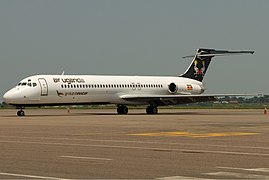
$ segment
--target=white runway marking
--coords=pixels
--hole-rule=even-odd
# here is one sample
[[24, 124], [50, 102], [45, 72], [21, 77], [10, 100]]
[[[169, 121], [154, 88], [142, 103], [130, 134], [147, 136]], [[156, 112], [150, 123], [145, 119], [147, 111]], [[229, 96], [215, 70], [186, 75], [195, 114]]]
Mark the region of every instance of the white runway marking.
[[[19, 139], [17, 138], [24, 139], [31, 139], [50, 140], [62, 140], [79, 141], [83, 141], [98, 142], [102, 142], [121, 143], [127, 143], [146, 144], [157, 144], [170, 145], [174, 145], [191, 146], [203, 146], [206, 144], [198, 144], [180, 143], [173, 143], [159, 142], [141, 141], [137, 141], [119, 140], [106, 140], [88, 139], [70, 138], [60, 138], [42, 137], [27, 137], [9, 136], [0, 136], [1, 139], [1, 137], [8, 138], [14, 138]], [[248, 146], [240, 146], [226, 145], [208, 144], [205, 146], [210, 147], [229, 148], [233, 148], [250, 149], [254, 149], [269, 150], [269, 147]]]
[[27, 178], [42, 179], [57, 180], [73, 180], [71, 179], [60, 178], [54, 177], [38, 176], [34, 175], [18, 174], [12, 173], [8, 173], [0, 172], [0, 175], [8, 176], [21, 177]]
[[165, 148], [147, 147], [128, 146], [124, 146], [108, 145], [101, 145], [85, 144], [81, 144], [57, 143], [41, 142], [19, 141], [0, 141], [0, 143], [8, 143], [27, 144], [32, 144], [47, 145], [66, 146], [76, 146], [87, 147], [106, 148], [111, 148], [126, 149], [130, 149], [149, 150], [168, 151], [174, 151], [190, 153], [208, 153], [219, 154], [234, 155], [238, 155], [257, 156], [269, 156], [269, 154], [259, 153], [254, 153], [240, 152], [224, 151], [220, 151], [202, 150], [184, 149], [179, 149]]
[[248, 171], [261, 172], [269, 172], [269, 168], [256, 168], [252, 169], [245, 169]]
[[218, 167], [216, 168], [223, 169], [238, 170], [248, 171], [259, 172], [269, 172], [269, 168], [243, 168], [229, 167]]
[[223, 176], [228, 178], [232, 178], [247, 179], [269, 179], [269, 176], [262, 175], [246, 174], [239, 173], [229, 172], [214, 172], [210, 173], [205, 173], [206, 175], [219, 176]]
[[102, 160], [106, 161], [110, 161], [113, 159], [103, 158], [90, 157], [86, 157], [74, 156], [61, 156], [59, 157], [66, 158], [81, 159], [96, 160]]

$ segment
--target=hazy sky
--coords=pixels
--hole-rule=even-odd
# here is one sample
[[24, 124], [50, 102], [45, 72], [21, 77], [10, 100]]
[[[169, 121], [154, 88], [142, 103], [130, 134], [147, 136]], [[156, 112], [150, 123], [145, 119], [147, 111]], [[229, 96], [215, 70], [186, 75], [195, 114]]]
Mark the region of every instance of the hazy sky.
[[183, 73], [192, 59], [181, 59], [182, 56], [193, 54], [200, 47], [234, 50], [255, 50], [254, 55], [218, 57], [211, 63], [205, 79], [207, 89], [206, 93], [269, 93], [268, 69], [269, 65], [268, 55], [269, 49], [269, 0], [263, 0], [121, 0], [0, 0], [0, 89], [1, 101], [3, 93], [15, 85], [22, 79], [33, 74], [61, 74], [63, 70], [67, 74], [108, 74], [117, 75], [121, 74], [130, 75], [177, 75]]

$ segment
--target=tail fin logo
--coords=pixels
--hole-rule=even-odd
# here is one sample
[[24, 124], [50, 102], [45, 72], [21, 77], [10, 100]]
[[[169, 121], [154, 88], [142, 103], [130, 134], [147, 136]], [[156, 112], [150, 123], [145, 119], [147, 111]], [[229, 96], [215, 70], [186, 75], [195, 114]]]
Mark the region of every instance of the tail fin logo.
[[201, 76], [203, 77], [205, 73], [206, 68], [205, 64], [205, 60], [202, 59], [201, 61], [195, 60], [194, 63], [194, 68], [195, 72], [194, 74], [197, 79], [200, 75]]
[[198, 49], [196, 54], [194, 55], [189, 56], [185, 56], [184, 58], [193, 57], [195, 57], [194, 58], [188, 69], [186, 70], [184, 74], [180, 75], [181, 77], [185, 77], [200, 81], [201, 82], [203, 81], [203, 77], [204, 78], [207, 71], [209, 65], [213, 56], [210, 53], [211, 50], [212, 52], [212, 49]]

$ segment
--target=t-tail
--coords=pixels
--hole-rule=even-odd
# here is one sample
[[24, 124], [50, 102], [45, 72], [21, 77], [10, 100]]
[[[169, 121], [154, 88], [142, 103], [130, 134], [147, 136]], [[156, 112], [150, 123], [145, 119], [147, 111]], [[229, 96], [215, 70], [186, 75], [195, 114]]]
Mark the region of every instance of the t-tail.
[[198, 49], [196, 55], [186, 56], [182, 58], [187, 58], [194, 57], [193, 61], [185, 72], [184, 74], [180, 75], [180, 77], [184, 77], [194, 79], [202, 82], [210, 63], [212, 58], [216, 56], [234, 55], [239, 54], [252, 54], [255, 52], [253, 51], [234, 51], [220, 50], [210, 49], [201, 48], [199, 49]]

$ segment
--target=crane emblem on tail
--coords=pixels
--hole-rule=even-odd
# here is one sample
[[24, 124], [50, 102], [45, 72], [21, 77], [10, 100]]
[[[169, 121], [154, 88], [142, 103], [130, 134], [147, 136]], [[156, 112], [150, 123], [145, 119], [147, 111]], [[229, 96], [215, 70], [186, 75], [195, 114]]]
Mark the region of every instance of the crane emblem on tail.
[[203, 77], [205, 73], [204, 73], [206, 69], [205, 65], [205, 61], [202, 59], [203, 60], [198, 60], [200, 61], [196, 60], [194, 62], [194, 68], [195, 72], [194, 74], [197, 79], [198, 79], [199, 75], [201, 77]]

